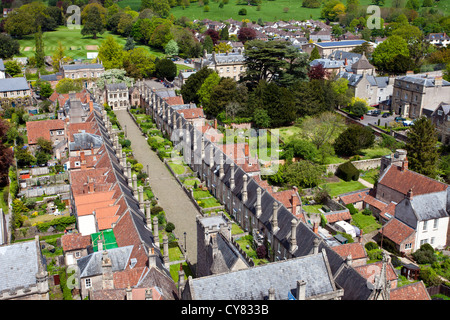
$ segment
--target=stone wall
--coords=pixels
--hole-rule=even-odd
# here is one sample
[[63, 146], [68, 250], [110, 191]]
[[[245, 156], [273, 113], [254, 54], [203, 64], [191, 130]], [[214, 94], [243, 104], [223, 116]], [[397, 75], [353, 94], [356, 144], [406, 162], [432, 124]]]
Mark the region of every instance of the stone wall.
[[[381, 164], [381, 158], [377, 158], [373, 159], [361, 160], [356, 161], [352, 161], [352, 164], [359, 170], [361, 170], [366, 171], [366, 170], [379, 168]], [[327, 173], [331, 172], [335, 174], [339, 165], [343, 163], [339, 163], [337, 164], [332, 164], [328, 165], [326, 171]]]

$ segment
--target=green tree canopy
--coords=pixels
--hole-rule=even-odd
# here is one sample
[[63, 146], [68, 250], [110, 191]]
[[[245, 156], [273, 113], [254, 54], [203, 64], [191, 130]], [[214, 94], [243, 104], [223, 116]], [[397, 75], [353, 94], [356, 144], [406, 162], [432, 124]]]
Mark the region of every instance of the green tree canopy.
[[375, 140], [375, 136], [371, 128], [367, 127], [362, 127], [356, 124], [352, 124], [344, 131], [339, 135], [334, 144], [334, 147], [337, 154], [344, 156], [351, 156], [357, 154], [362, 149], [368, 148], [372, 146]]
[[373, 63], [376, 67], [387, 72], [392, 73], [401, 73], [407, 70], [399, 70], [394, 62], [402, 57], [409, 59], [410, 52], [409, 51], [407, 42], [401, 37], [397, 35], [394, 35], [389, 37], [384, 41], [376, 47], [372, 55]]
[[18, 41], [14, 39], [9, 35], [1, 33], [0, 34], [0, 58], [3, 59], [7, 59], [11, 58], [15, 55], [21, 54], [20, 53], [20, 45]]
[[99, 48], [98, 58], [101, 60], [105, 69], [114, 69], [121, 68], [123, 63], [123, 59], [124, 53], [123, 47], [115, 40], [113, 36], [107, 36], [105, 40], [101, 44]]
[[219, 75], [215, 72], [213, 72], [207, 77], [197, 92], [197, 94], [199, 97], [200, 102], [204, 109], [204, 110], [207, 114], [211, 114], [210, 103], [210, 98], [215, 88], [219, 83], [220, 79]]
[[300, 160], [287, 166], [286, 170], [284, 174], [286, 182], [291, 186], [295, 186], [301, 188], [305, 188], [314, 187], [320, 184], [322, 180], [323, 171], [322, 167], [311, 162], [306, 160]]

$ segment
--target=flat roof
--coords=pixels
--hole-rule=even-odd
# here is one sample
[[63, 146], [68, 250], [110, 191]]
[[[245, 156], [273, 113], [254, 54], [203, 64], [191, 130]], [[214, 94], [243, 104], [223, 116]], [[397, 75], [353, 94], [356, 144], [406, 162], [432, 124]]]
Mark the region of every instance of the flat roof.
[[323, 48], [332, 47], [353, 46], [355, 46], [360, 45], [366, 42], [365, 40], [345, 40], [341, 41], [323, 42], [316, 43], [314, 44], [320, 47], [325, 47]]

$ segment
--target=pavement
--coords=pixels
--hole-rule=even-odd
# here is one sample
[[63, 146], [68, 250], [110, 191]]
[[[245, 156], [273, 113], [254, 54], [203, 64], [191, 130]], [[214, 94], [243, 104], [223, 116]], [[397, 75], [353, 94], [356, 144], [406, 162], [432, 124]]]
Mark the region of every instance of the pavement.
[[184, 232], [186, 232], [186, 238], [187, 258], [191, 266], [191, 269], [195, 275], [195, 268], [197, 260], [197, 233], [196, 216], [200, 214], [192, 202], [162, 161], [158, 157], [156, 153], [150, 149], [145, 138], [126, 110], [114, 111], [120, 124], [127, 127], [127, 136], [130, 141], [134, 156], [143, 165], [144, 171], [149, 165], [149, 182], [153, 192], [159, 204], [164, 210], [168, 222], [173, 222], [176, 228], [174, 232], [184, 246]]

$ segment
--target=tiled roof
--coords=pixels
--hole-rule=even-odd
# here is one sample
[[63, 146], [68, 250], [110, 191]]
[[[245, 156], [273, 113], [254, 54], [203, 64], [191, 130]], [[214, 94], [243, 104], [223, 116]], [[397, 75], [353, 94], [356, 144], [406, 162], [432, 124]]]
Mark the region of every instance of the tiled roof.
[[86, 194], [82, 195], [74, 196], [75, 200], [75, 204], [78, 208], [79, 205], [88, 204], [104, 201], [107, 201], [111, 200], [114, 193], [114, 191], [109, 191], [105, 192], [98, 192], [90, 194]]
[[177, 110], [178, 113], [184, 115], [182, 116], [186, 119], [193, 119], [204, 118], [205, 116], [202, 108], [192, 108], [190, 109], [183, 109]]
[[430, 296], [423, 282], [419, 281], [414, 283], [393, 289], [390, 292], [390, 300], [431, 300]]
[[[113, 199], [109, 199], [107, 200], [99, 200], [97, 201], [93, 200], [92, 202], [83, 204], [79, 204], [75, 207], [77, 207], [77, 216], [81, 216], [93, 214], [93, 212], [100, 208], [104, 208], [109, 206], [113, 204], [115, 200]], [[88, 195], [92, 195], [94, 196], [98, 193], [92, 193]]]
[[338, 221], [351, 220], [351, 215], [348, 209], [346, 210], [334, 212], [333, 211], [329, 213], [324, 213], [325, 218], [326, 218], [328, 223], [333, 223]]
[[406, 169], [402, 171], [402, 167], [395, 165], [391, 165], [379, 179], [378, 184], [384, 185], [405, 195], [412, 188], [414, 195], [418, 195], [443, 191], [447, 189], [448, 185], [410, 170]]
[[416, 231], [402, 222], [395, 218], [393, 219], [392, 219], [384, 225], [380, 232], [382, 232], [383, 236], [390, 239], [391, 240], [395, 243], [400, 244], [404, 241]]
[[64, 121], [60, 120], [43, 120], [41, 121], [32, 121], [26, 122], [27, 133], [28, 139], [28, 144], [36, 144], [39, 137], [41, 137], [47, 140], [51, 141], [50, 130], [64, 130], [65, 126]]
[[370, 189], [365, 189], [363, 190], [359, 190], [354, 192], [342, 194], [343, 195], [339, 195], [340, 200], [344, 205], [357, 203], [358, 202], [363, 201], [368, 194]]
[[61, 239], [62, 247], [64, 252], [85, 248], [91, 244], [91, 239], [90, 235], [83, 236], [83, 235], [79, 233], [75, 233], [73, 234], [67, 234], [62, 236]]
[[180, 105], [184, 104], [184, 102], [182, 96], [175, 96], [173, 97], [162, 98], [167, 102], [168, 105]]
[[[380, 274], [382, 267], [382, 261], [377, 261], [379, 262], [376, 262], [360, 266], [354, 267], [355, 270], [365, 278], [373, 283], [374, 283], [375, 279], [375, 276], [380, 275]], [[398, 278], [396, 273], [391, 263], [387, 263], [386, 274], [387, 280], [392, 281], [397, 280]]]
[[73, 142], [74, 140], [73, 135], [74, 133], [85, 132], [96, 134], [98, 130], [98, 127], [92, 122], [83, 122], [79, 123], [71, 123], [68, 125], [68, 129], [69, 141]]
[[379, 200], [372, 196], [373, 195], [368, 194], [364, 199], [364, 201], [365, 203], [370, 205], [380, 210], [383, 210], [388, 204], [384, 202]]
[[135, 267], [131, 269], [128, 268], [122, 271], [114, 273], [113, 278], [114, 276], [114, 287], [117, 289], [123, 288], [127, 288], [128, 286], [132, 287], [136, 286], [139, 281], [148, 270], [148, 268], [144, 266], [145, 267]]
[[380, 216], [386, 220], [388, 220], [392, 219], [395, 215], [395, 210], [396, 204], [395, 202], [391, 202], [382, 210], [379, 212]]
[[367, 257], [367, 255], [363, 245], [360, 243], [354, 242], [356, 243], [349, 243], [337, 246], [334, 246], [330, 248], [342, 257], [344, 259], [349, 255], [351, 255], [353, 260], [362, 259]]

